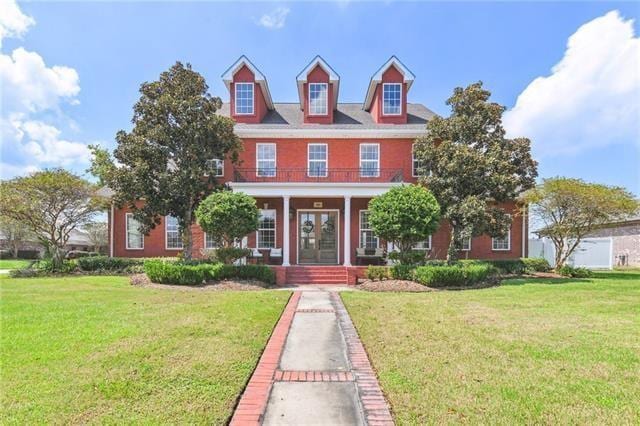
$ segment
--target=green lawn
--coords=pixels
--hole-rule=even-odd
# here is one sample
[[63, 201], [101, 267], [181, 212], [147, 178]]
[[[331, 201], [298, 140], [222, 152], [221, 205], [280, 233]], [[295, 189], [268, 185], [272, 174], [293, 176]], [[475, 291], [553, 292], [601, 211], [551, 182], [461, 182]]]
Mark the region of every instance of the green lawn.
[[364, 343], [399, 424], [467, 423], [476, 424], [638, 424], [640, 418], [640, 271], [598, 273], [595, 278], [583, 280], [555, 280], [517, 279], [505, 282], [503, 286], [481, 290], [411, 294], [350, 292], [342, 296]]
[[0, 259], [0, 269], [19, 269], [27, 267], [34, 260], [14, 259]]
[[195, 423], [220, 424], [226, 421], [289, 297], [289, 293], [278, 291], [250, 292], [217, 292], [138, 288], [130, 286], [126, 277], [102, 277], [0, 279], [2, 324], [1, 342], [2, 380], [0, 424], [85, 423]]

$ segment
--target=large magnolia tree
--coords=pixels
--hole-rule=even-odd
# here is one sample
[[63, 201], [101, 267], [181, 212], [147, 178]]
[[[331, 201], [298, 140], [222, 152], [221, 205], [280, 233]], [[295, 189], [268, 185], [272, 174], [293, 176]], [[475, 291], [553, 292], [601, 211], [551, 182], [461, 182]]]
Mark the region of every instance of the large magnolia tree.
[[51, 257], [55, 268], [59, 267], [64, 257], [64, 248], [73, 230], [81, 227], [90, 222], [103, 207], [95, 197], [95, 186], [83, 179], [63, 169], [54, 169], [37, 172], [25, 177], [20, 177], [0, 183], [0, 216], [19, 222], [29, 230], [45, 248], [47, 252]]
[[540, 225], [540, 229], [536, 232], [539, 236], [547, 237], [553, 242], [555, 249], [555, 267], [558, 268], [564, 265], [586, 235], [601, 225], [618, 221], [638, 212], [640, 205], [631, 193], [623, 188], [591, 183], [578, 179], [559, 177], [545, 180], [534, 188], [526, 192], [523, 198], [529, 205], [531, 214], [534, 219]]
[[531, 157], [529, 140], [525, 138], [507, 139], [502, 123], [502, 117], [505, 107], [490, 101], [490, 92], [482, 88], [482, 83], [478, 82], [465, 88], [456, 88], [446, 103], [452, 107], [449, 118], [435, 117], [427, 123], [427, 133], [416, 141], [415, 154], [420, 163], [421, 180], [435, 196], [440, 206], [442, 217], [450, 223], [452, 231], [447, 256], [449, 262], [455, 261], [464, 239], [485, 233], [495, 236], [504, 236], [511, 225], [511, 217], [498, 204], [516, 199], [522, 191], [533, 187], [537, 173], [537, 164]]
[[142, 83], [140, 90], [141, 96], [134, 106], [133, 127], [131, 131], [120, 130], [116, 136], [117, 146], [112, 157], [109, 151], [93, 146], [94, 159], [91, 171], [114, 192], [113, 200], [119, 207], [126, 206], [133, 211], [135, 219], [141, 223], [143, 233], [147, 233], [160, 223], [161, 217], [168, 215], [176, 217], [181, 230], [185, 259], [192, 258], [192, 239], [191, 226], [195, 221], [194, 212], [200, 202], [209, 194], [222, 186], [216, 179], [210, 160], [228, 158], [233, 162], [237, 161], [241, 143], [233, 131], [234, 121], [215, 113], [223, 105], [219, 97], [210, 96], [204, 77], [178, 61], [156, 81]]

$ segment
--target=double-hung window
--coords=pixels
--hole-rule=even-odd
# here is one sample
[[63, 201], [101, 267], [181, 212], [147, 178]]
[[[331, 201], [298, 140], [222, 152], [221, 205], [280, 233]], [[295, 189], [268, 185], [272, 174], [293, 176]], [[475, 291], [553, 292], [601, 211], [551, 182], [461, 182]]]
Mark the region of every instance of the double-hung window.
[[256, 161], [257, 165], [257, 176], [262, 177], [276, 177], [276, 145], [272, 143], [261, 143], [257, 145], [257, 153], [256, 151], [257, 159]]
[[328, 167], [328, 144], [323, 144], [314, 143], [312, 144], [308, 144], [308, 176], [313, 177], [327, 177]]
[[328, 83], [309, 83], [309, 115], [327, 115], [328, 111], [328, 98], [327, 94], [328, 88]]
[[402, 83], [383, 83], [383, 115], [399, 115], [403, 112], [401, 110], [402, 88]]
[[212, 160], [207, 160], [206, 164], [208, 171], [208, 175], [214, 176], [216, 177], [220, 177], [224, 175], [224, 161], [220, 159], [210, 159]]
[[462, 242], [462, 246], [461, 250], [464, 251], [470, 251], [471, 249], [471, 237], [466, 237], [468, 238], [463, 238]]
[[432, 244], [432, 237], [430, 234], [429, 237], [425, 240], [418, 242], [413, 248], [416, 250], [431, 250]]
[[276, 248], [276, 210], [271, 209], [267, 210], [260, 210], [259, 224], [257, 234], [257, 248], [261, 249]]
[[165, 216], [165, 231], [166, 249], [182, 249], [183, 247], [180, 229], [177, 218], [172, 216]]
[[374, 233], [369, 224], [369, 210], [361, 210], [359, 219], [359, 237], [360, 235], [359, 244], [359, 248], [371, 249], [379, 247], [379, 239]]
[[380, 170], [380, 148], [379, 144], [373, 143], [360, 144], [360, 173], [361, 177], [378, 177]]
[[495, 251], [509, 251], [510, 249], [510, 243], [511, 231], [510, 229], [504, 237], [492, 237], [492, 250]]
[[415, 146], [413, 146], [412, 149], [412, 176], [415, 177], [423, 177], [427, 175], [428, 174], [425, 169], [424, 161], [417, 158], [415, 151]]
[[240, 115], [250, 115], [254, 113], [254, 83], [235, 83], [235, 114]]
[[204, 234], [204, 248], [207, 249], [214, 249], [219, 248], [219, 246], [216, 242], [211, 234], [205, 233]]
[[132, 213], [126, 213], [126, 249], [131, 250], [139, 250], [144, 248], [144, 237], [140, 229], [140, 223], [134, 218]]

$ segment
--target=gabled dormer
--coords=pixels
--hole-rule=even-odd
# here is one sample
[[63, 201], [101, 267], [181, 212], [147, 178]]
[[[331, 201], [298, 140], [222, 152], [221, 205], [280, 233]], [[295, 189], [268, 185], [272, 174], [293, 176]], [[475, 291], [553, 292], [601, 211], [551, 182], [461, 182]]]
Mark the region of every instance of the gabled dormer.
[[298, 87], [300, 106], [304, 116], [304, 123], [329, 124], [333, 123], [334, 111], [337, 107], [339, 84], [340, 77], [320, 56], [316, 56], [298, 75], [296, 79]]
[[407, 124], [407, 94], [415, 78], [412, 72], [393, 55], [372, 77], [367, 91], [363, 108], [370, 112], [375, 122], [385, 124]]
[[243, 55], [222, 75], [223, 80], [230, 94], [230, 115], [236, 122], [243, 123], [260, 123], [268, 111], [274, 108], [272, 99], [269, 90], [266, 78], [251, 62], [247, 57]]

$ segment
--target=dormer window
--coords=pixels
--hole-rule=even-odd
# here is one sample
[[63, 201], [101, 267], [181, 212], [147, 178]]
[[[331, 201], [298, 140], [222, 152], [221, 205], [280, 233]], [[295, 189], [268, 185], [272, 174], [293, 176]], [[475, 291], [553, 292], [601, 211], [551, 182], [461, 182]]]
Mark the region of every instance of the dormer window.
[[327, 97], [328, 83], [309, 83], [309, 115], [327, 115], [328, 111], [328, 95]]
[[383, 83], [383, 115], [399, 115], [403, 112], [401, 110], [402, 88], [402, 83]]
[[235, 114], [240, 115], [249, 115], [254, 113], [254, 83], [235, 83]]

